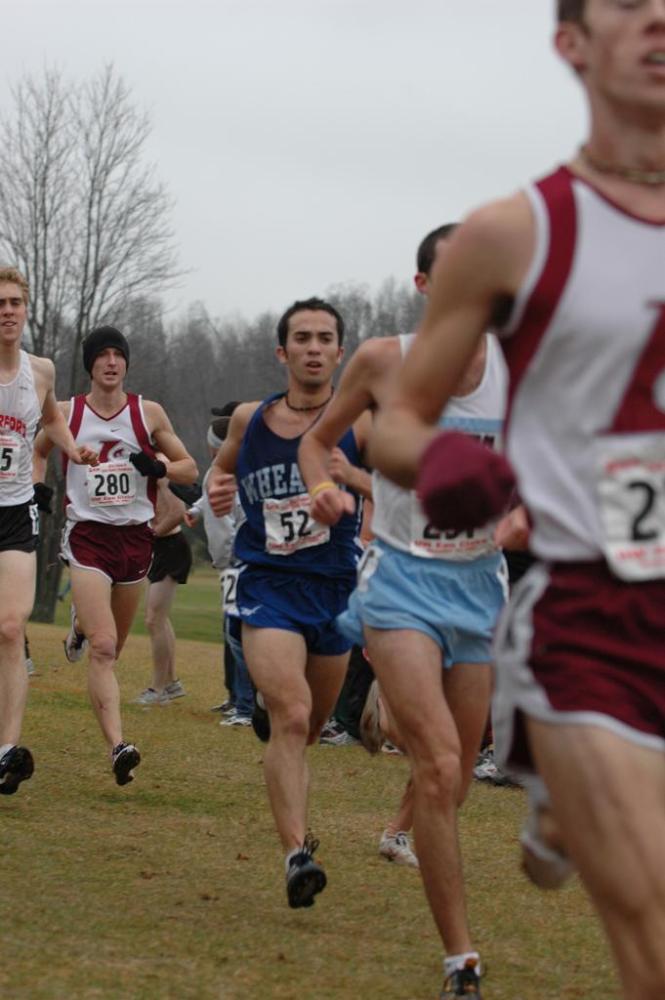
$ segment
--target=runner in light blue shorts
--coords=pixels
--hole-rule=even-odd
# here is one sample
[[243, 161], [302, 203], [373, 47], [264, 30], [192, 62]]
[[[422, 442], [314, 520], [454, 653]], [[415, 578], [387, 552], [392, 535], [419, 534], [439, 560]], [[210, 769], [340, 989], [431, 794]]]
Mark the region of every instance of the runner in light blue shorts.
[[487, 663], [491, 661], [491, 642], [497, 618], [506, 600], [507, 590], [507, 572], [503, 556], [497, 552], [466, 562], [448, 562], [436, 559], [425, 559], [397, 549], [383, 541], [375, 540], [367, 549], [358, 571], [358, 584], [349, 601], [347, 610], [336, 619], [341, 632], [354, 643], [363, 644], [363, 624], [378, 629], [413, 629], [427, 634], [441, 647], [444, 665], [450, 667], [457, 663]]

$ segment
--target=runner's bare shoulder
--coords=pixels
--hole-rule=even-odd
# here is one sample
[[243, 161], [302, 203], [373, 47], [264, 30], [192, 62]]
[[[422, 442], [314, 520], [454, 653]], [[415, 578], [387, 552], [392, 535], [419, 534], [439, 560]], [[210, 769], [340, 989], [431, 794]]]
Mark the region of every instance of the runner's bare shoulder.
[[525, 192], [519, 192], [509, 197], [490, 203], [472, 212], [451, 238], [451, 251], [472, 261], [477, 274], [482, 275], [481, 282], [489, 284], [497, 294], [513, 295], [520, 286], [533, 257], [536, 236], [534, 215]]

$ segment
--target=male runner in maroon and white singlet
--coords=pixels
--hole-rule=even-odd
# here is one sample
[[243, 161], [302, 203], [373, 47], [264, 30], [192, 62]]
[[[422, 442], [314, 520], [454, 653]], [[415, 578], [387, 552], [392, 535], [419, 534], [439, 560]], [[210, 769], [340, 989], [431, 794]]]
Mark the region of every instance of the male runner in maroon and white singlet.
[[[66, 461], [66, 525], [63, 533], [62, 556], [69, 564], [77, 627], [89, 641], [88, 688], [93, 708], [111, 754], [113, 771], [118, 784], [123, 785], [132, 780], [132, 772], [141, 760], [136, 746], [123, 740], [119, 690], [114, 667], [134, 618], [152, 558], [153, 536], [150, 524], [154, 516], [158, 480], [165, 477], [176, 483], [189, 484], [195, 481], [198, 469], [174, 431], [162, 405], [123, 390], [129, 359], [129, 345], [122, 332], [105, 325], [92, 331], [83, 343], [83, 364], [91, 379], [90, 391], [60, 404], [75, 438], [99, 451], [99, 465], [87, 472]], [[40, 434], [36, 444], [36, 455], [43, 461], [51, 448]], [[156, 459], [157, 449], [166, 457], [166, 462]]]
[[21, 273], [13, 268], [1, 268], [0, 273], [0, 794], [13, 795], [21, 782], [32, 775], [34, 767], [32, 754], [26, 747], [18, 746], [27, 695], [27, 678], [24, 653], [25, 626], [32, 609], [34, 598], [38, 533], [38, 517], [33, 488], [32, 461], [33, 444], [38, 423], [52, 442], [61, 447], [72, 463], [97, 461], [94, 452], [77, 446], [57, 405], [54, 393], [55, 371], [50, 360], [29, 355], [19, 347], [27, 317], [28, 285]]
[[[518, 585], [497, 641], [497, 686], [494, 715], [497, 750], [514, 767], [539, 770], [550, 796], [540, 795], [523, 840], [528, 865], [541, 882], [559, 880], [567, 855], [580, 872], [606, 929], [627, 1000], [665, 996], [665, 551], [665, 0], [559, 0], [556, 47], [584, 87], [592, 116], [589, 140], [573, 161], [517, 195], [474, 212], [453, 238], [445, 267], [437, 274], [426, 319], [404, 367], [393, 405], [377, 423], [372, 458], [384, 472], [408, 486], [417, 480], [427, 510], [437, 507], [448, 484], [457, 487], [461, 510], [465, 489], [446, 467], [447, 444], [433, 423], [489, 321], [496, 321], [512, 376], [506, 449], [532, 520], [531, 548], [540, 561]], [[478, 488], [493, 504], [496, 480], [489, 481], [469, 449], [462, 455], [454, 441], [456, 469], [463, 462], [469, 471], [467, 495], [475, 504]]]

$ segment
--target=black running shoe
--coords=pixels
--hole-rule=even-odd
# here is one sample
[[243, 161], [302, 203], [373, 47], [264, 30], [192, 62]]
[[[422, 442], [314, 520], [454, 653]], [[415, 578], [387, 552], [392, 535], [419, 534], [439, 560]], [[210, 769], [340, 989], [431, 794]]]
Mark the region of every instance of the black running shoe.
[[13, 795], [21, 782], [30, 778], [34, 771], [34, 762], [30, 750], [24, 747], [13, 746], [0, 758], [0, 795]]
[[139, 751], [134, 745], [123, 742], [114, 747], [112, 754], [112, 768], [117, 784], [121, 786], [130, 783], [133, 779], [132, 770], [140, 764], [141, 758]]
[[256, 691], [254, 699], [254, 707], [251, 719], [253, 729], [259, 740], [265, 743], [269, 742], [271, 732], [269, 715], [264, 704], [263, 697], [260, 692]]
[[313, 860], [313, 855], [319, 845], [319, 841], [314, 839], [309, 832], [305, 838], [302, 849], [291, 857], [286, 875], [286, 884], [289, 906], [293, 908], [308, 907], [312, 906], [315, 901], [314, 897], [326, 887], [327, 879], [324, 870]]
[[456, 971], [446, 978], [440, 996], [440, 1000], [454, 1000], [458, 997], [476, 998], [474, 1000], [482, 1000], [480, 989], [480, 974], [476, 970], [479, 964], [477, 958], [471, 958], [466, 961], [464, 968]]

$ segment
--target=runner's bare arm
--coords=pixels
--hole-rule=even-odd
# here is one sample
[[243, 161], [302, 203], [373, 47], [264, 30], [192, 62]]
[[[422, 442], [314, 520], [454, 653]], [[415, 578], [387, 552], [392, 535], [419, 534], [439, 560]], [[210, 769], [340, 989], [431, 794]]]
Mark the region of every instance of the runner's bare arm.
[[[50, 453], [55, 446], [53, 442], [42, 429], [36, 434], [33, 446], [33, 482], [45, 482], [47, 461]], [[57, 405], [66, 420], [69, 412], [69, 403], [60, 402]]]
[[250, 420], [260, 405], [258, 402], [240, 404], [234, 411], [229, 424], [227, 436], [211, 466], [207, 482], [207, 488], [210, 507], [217, 516], [223, 516], [231, 513], [236, 490], [235, 470], [238, 456], [244, 435]]
[[175, 432], [169, 418], [161, 405], [153, 401], [143, 400], [143, 406], [149, 431], [157, 449], [166, 457], [166, 477], [173, 482], [178, 484], [187, 485], [195, 482], [198, 475], [198, 469], [195, 461], [189, 454], [182, 442]]
[[513, 298], [531, 261], [534, 239], [534, 229], [530, 206], [525, 196], [520, 194], [481, 209], [470, 216], [453, 236], [442, 267], [435, 269], [432, 291], [424, 321], [401, 369], [393, 396], [377, 418], [370, 441], [369, 454], [371, 463], [401, 486], [413, 488], [422, 454], [437, 433], [436, 424], [442, 410], [469, 362], [480, 337], [491, 324], [499, 304]]
[[69, 404], [59, 404], [56, 400], [54, 392], [55, 372], [54, 366], [47, 358], [34, 359], [40, 362], [39, 370], [39, 376], [46, 389], [42, 404], [41, 431], [50, 441], [52, 445], [59, 447], [69, 460], [77, 464], [97, 465], [98, 461], [97, 453], [84, 445], [78, 446], [73, 438], [66, 419]]
[[[299, 450], [298, 460], [304, 480], [310, 492], [314, 490], [312, 514], [319, 523], [335, 524], [343, 513], [353, 511], [353, 497], [336, 489], [334, 483], [345, 482], [340, 476], [344, 469], [334, 467], [342, 464], [336, 451], [336, 444], [355, 421], [354, 431], [360, 451], [365, 450], [371, 427], [371, 417], [368, 411], [380, 401], [381, 393], [380, 388], [385, 385], [388, 373], [399, 361], [399, 345], [395, 338], [381, 340], [374, 338], [360, 345], [346, 368], [333, 398], [323, 415], [303, 437]], [[358, 469], [358, 480], [346, 484], [366, 496], [371, 496], [371, 477], [363, 470]], [[332, 468], [333, 455], [337, 456]]]

